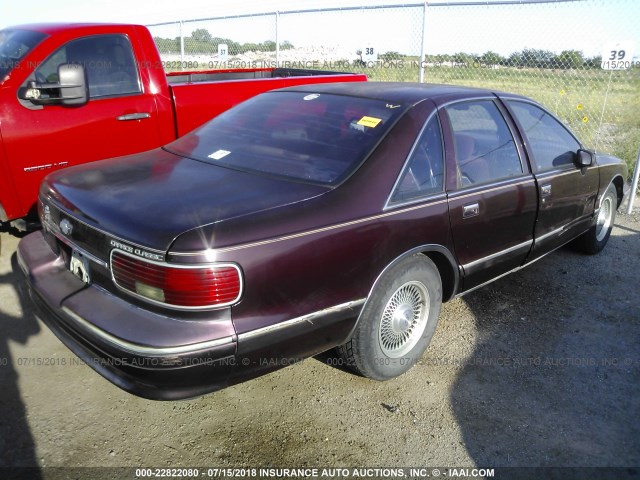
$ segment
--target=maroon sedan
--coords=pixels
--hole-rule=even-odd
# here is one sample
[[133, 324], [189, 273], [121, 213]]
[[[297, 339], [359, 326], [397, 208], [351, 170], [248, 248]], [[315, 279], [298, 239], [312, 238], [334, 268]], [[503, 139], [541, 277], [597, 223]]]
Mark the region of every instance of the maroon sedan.
[[406, 372], [423, 354], [436, 328], [441, 303], [521, 268], [571, 241], [587, 253], [596, 253], [606, 245], [623, 192], [626, 168], [621, 160], [586, 150], [577, 138], [543, 106], [517, 95], [450, 86], [372, 83], [314, 85], [266, 93], [239, 105], [194, 132], [156, 151], [71, 168], [48, 176], [41, 188], [39, 206], [43, 229], [22, 239], [17, 254], [45, 322], [70, 349], [111, 382], [137, 395], [157, 399], [176, 399], [204, 394], [335, 347], [349, 367], [371, 379], [386, 380]]

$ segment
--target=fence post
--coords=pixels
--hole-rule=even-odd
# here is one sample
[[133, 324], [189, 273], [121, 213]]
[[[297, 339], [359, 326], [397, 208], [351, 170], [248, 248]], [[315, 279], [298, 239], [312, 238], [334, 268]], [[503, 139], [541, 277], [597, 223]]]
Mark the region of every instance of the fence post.
[[631, 214], [633, 210], [633, 206], [635, 199], [636, 193], [638, 186], [638, 182], [640, 174], [640, 149], [639, 147], [634, 170], [632, 184], [631, 189], [629, 194], [629, 198], [627, 210], [627, 214]]
[[279, 11], [275, 11], [275, 31], [276, 53], [276, 68], [278, 68], [280, 63], [280, 58], [279, 25]]
[[421, 37], [421, 44], [419, 64], [419, 82], [424, 84], [425, 57], [426, 53], [426, 27], [427, 23], [426, 19], [428, 4], [429, 3], [425, 1], [423, 5], [423, 21]]
[[183, 26], [183, 22], [181, 19], [179, 24], [180, 26], [179, 32], [180, 34], [180, 58], [181, 70], [184, 70], [184, 43]]

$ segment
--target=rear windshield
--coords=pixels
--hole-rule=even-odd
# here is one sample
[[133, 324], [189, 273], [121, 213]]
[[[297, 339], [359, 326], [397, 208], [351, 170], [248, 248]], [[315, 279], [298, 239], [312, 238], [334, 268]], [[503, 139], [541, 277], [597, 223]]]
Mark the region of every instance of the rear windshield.
[[370, 99], [327, 94], [311, 94], [303, 92], [271, 92], [253, 98], [219, 116], [199, 129], [165, 147], [169, 151], [190, 158], [238, 170], [282, 177], [293, 180], [325, 185], [332, 185], [340, 182], [355, 170], [404, 110], [403, 106]]
[[47, 36], [41, 33], [25, 30], [0, 30], [0, 82], [2, 82], [7, 74], [14, 68], [18, 66], [21, 60], [41, 41]]

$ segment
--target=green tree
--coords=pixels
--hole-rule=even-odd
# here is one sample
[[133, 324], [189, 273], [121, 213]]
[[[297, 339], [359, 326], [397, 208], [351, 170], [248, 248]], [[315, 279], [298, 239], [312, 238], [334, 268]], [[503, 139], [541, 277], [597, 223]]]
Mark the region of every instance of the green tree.
[[495, 52], [491, 51], [486, 51], [480, 58], [480, 63], [488, 66], [492, 66], [502, 64], [505, 60], [502, 56]]
[[252, 52], [256, 52], [260, 50], [260, 48], [258, 44], [252, 43], [244, 43], [240, 48], [240, 53]]
[[405, 57], [405, 55], [395, 51], [388, 51], [384, 53], [379, 55], [379, 59], [383, 61], [394, 61], [399, 60]]
[[275, 51], [276, 49], [276, 44], [275, 42], [270, 40], [266, 40], [261, 44], [262, 46], [262, 50], [265, 51]]
[[524, 49], [521, 54], [522, 60], [523, 65], [528, 67], [539, 68], [553, 68], [555, 61], [555, 54], [551, 51], [539, 49]]
[[594, 68], [599, 69], [601, 66], [602, 61], [602, 57], [598, 55], [599, 56], [596, 56], [585, 59], [584, 63], [584, 67], [593, 69]]
[[203, 28], [199, 28], [201, 29], [197, 29], [192, 32], [191, 37], [194, 41], [199, 42], [209, 42], [212, 40], [212, 36], [209, 32], [209, 31]]
[[469, 66], [473, 63], [473, 57], [470, 55], [466, 53], [462, 52], [457, 52], [459, 53], [454, 54], [452, 60], [455, 64], [459, 64]]
[[164, 53], [174, 53], [180, 51], [180, 39], [181, 38], [177, 37], [173, 39], [158, 37], [153, 37], [154, 42], [159, 52]]
[[280, 44], [280, 49], [283, 50], [289, 50], [294, 48], [294, 46], [290, 41], [286, 40]]
[[506, 65], [512, 67], [520, 67], [524, 66], [524, 62], [523, 60], [522, 53], [520, 52], [514, 52], [509, 55], [509, 56], [506, 61]]
[[573, 50], [565, 50], [560, 53], [556, 58], [556, 63], [559, 68], [568, 69], [575, 69], [582, 68], [585, 60], [581, 51]]

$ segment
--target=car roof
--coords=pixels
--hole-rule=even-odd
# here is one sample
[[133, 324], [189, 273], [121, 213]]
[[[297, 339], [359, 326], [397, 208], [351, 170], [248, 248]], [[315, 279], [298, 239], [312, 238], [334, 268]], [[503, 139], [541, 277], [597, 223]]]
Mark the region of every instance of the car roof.
[[366, 98], [408, 104], [414, 104], [428, 98], [435, 100], [447, 100], [468, 98], [500, 96], [519, 98], [526, 98], [519, 95], [485, 89], [453, 85], [400, 82], [341, 82], [337, 83], [329, 83], [304, 85], [286, 88], [278, 91], [293, 91], [309, 93], [332, 94]]

